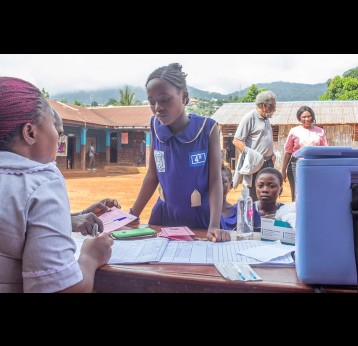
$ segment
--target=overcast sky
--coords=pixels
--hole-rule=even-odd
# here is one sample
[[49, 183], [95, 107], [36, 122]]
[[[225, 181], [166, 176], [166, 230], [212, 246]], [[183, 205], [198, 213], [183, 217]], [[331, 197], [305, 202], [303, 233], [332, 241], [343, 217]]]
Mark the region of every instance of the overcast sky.
[[228, 94], [258, 83], [266, 83], [279, 81], [312, 84], [323, 83], [337, 75], [341, 76], [346, 71], [352, 68], [358, 67], [358, 54], [0, 54], [0, 75], [17, 77], [30, 81], [40, 89], [44, 88], [51, 95], [66, 91], [93, 90], [105, 88], [119, 88], [125, 85], [144, 87], [146, 79], [151, 72], [158, 67], [174, 62], [179, 62], [183, 67], [183, 71], [188, 74], [186, 83], [190, 86], [207, 91]]

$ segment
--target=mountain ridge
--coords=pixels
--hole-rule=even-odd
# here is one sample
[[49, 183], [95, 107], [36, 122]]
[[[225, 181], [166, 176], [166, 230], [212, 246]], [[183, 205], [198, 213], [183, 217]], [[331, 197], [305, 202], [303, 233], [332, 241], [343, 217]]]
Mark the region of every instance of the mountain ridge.
[[[277, 101], [311, 101], [318, 100], [320, 95], [324, 94], [327, 88], [327, 84], [325, 83], [312, 84], [296, 83], [277, 81], [278, 82], [264, 83], [260, 83], [256, 84], [257, 89], [266, 88], [275, 93], [277, 97]], [[76, 100], [89, 105], [95, 101], [99, 104], [105, 104], [110, 98], [119, 100], [120, 96], [119, 90], [124, 89], [125, 85], [117, 88], [110, 88], [85, 91], [81, 90], [54, 94], [52, 97], [50, 94], [50, 99], [54, 99], [60, 101], [64, 99], [69, 104]], [[243, 97], [247, 92], [248, 88], [227, 94], [223, 94], [216, 92], [211, 92], [188, 86], [188, 90], [190, 98], [198, 98], [210, 100], [213, 99], [224, 100]], [[135, 92], [135, 100], [142, 102], [148, 99], [144, 87], [127, 86], [131, 89], [130, 90]]]

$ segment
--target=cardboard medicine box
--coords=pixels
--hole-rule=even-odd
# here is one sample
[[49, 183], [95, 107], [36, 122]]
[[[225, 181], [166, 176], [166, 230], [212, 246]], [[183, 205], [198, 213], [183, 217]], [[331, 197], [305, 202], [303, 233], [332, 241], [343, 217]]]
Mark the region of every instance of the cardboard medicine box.
[[261, 219], [261, 240], [266, 240], [273, 241], [280, 240], [283, 244], [295, 245], [295, 230], [291, 227], [289, 223], [271, 218], [266, 217], [262, 216]]

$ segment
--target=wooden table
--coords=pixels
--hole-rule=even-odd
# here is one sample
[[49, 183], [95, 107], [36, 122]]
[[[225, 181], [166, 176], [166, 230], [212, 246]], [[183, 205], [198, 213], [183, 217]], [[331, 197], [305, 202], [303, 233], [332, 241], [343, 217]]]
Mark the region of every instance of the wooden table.
[[[316, 291], [314, 286], [301, 283], [297, 277], [295, 267], [254, 267], [256, 272], [260, 275], [263, 281], [250, 281], [246, 282], [238, 281], [230, 281], [222, 277], [214, 265], [148, 264], [131, 264], [129, 265], [105, 265], [98, 269], [95, 276], [94, 290], [98, 292], [102, 292], [149, 293], [257, 293], [312, 293]], [[346, 286], [324, 286], [322, 291], [334, 293], [357, 293], [356, 287]], [[201, 238], [205, 237], [206, 231], [202, 230], [193, 230], [196, 235]], [[150, 226], [158, 231], [160, 227], [156, 226]]]

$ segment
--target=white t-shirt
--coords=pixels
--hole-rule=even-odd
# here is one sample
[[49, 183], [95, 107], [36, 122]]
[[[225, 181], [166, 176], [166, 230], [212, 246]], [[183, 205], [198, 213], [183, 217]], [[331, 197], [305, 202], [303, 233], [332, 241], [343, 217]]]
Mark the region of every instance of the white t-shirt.
[[248, 147], [255, 150], [265, 157], [269, 156], [273, 154], [273, 137], [272, 128], [268, 118], [264, 118], [254, 109], [245, 115], [242, 119], [237, 129], [234, 137], [243, 142]]
[[90, 146], [89, 155], [91, 157], [93, 157], [95, 152], [94, 148], [92, 145]]

